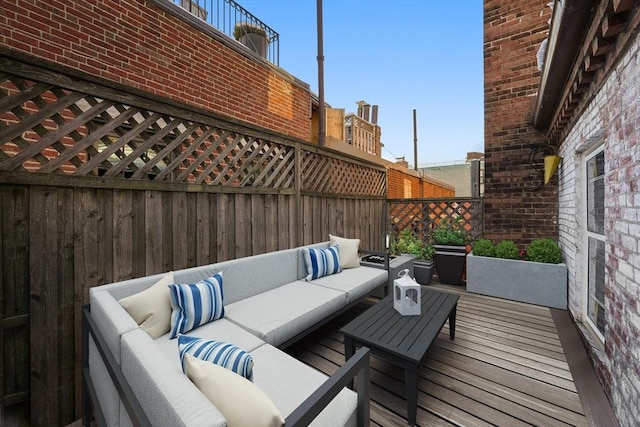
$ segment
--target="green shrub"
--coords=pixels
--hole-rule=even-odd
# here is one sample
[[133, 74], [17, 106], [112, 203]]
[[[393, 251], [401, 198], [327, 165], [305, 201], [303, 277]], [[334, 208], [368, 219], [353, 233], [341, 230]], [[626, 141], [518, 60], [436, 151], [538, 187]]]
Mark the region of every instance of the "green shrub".
[[428, 260], [432, 259], [435, 253], [435, 247], [432, 245], [427, 244], [426, 246], [425, 244], [418, 258], [426, 260]]
[[473, 246], [473, 254], [476, 256], [495, 257], [495, 248], [493, 244], [490, 240], [486, 239], [478, 239]]
[[467, 240], [467, 234], [465, 229], [461, 220], [453, 221], [447, 218], [442, 218], [433, 233], [433, 240], [436, 244], [451, 245], [464, 245]]
[[530, 261], [545, 263], [557, 264], [562, 262], [562, 254], [560, 249], [556, 243], [550, 238], [546, 238], [542, 239], [535, 239], [526, 249], [526, 259]]
[[497, 258], [508, 259], [520, 259], [520, 253], [517, 246], [513, 241], [508, 240], [504, 240], [495, 245], [495, 255]]

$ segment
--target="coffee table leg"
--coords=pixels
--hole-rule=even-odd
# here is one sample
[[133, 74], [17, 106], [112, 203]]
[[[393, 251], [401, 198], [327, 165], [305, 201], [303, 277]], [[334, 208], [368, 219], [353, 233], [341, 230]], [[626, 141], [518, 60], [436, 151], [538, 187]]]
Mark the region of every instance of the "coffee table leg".
[[450, 339], [453, 340], [455, 339], [455, 329], [456, 321], [457, 303], [453, 308], [449, 316], [449, 323]]
[[[349, 360], [354, 354], [355, 352], [354, 343], [351, 337], [344, 336], [345, 356], [345, 361]], [[354, 389], [353, 382], [353, 378], [348, 384], [348, 388], [353, 389]]]
[[408, 424], [412, 426], [416, 423], [417, 404], [418, 384], [418, 366], [410, 363], [406, 363], [404, 368], [405, 374], [405, 381], [407, 404]]

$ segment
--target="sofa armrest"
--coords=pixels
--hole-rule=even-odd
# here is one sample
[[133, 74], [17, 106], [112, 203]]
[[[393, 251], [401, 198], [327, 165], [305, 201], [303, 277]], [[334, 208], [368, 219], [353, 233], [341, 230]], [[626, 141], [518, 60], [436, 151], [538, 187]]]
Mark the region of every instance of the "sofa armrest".
[[92, 337], [103, 361], [127, 411], [134, 425], [139, 426], [152, 426], [129, 384], [124, 376], [120, 367], [112, 354], [108, 349], [107, 342], [91, 316], [89, 304], [82, 307], [82, 367], [83, 389], [82, 400], [83, 426], [89, 427], [94, 409], [96, 416], [96, 421], [99, 426], [107, 425], [97, 399], [95, 389], [89, 371], [89, 335]]
[[357, 402], [357, 423], [358, 427], [369, 426], [370, 422], [370, 350], [362, 346], [357, 352], [310, 396], [285, 419], [285, 426], [308, 426], [318, 415], [345, 386], [353, 384], [353, 380], [357, 373], [356, 389], [358, 395]]
[[385, 251], [377, 251], [371, 250], [359, 249], [358, 253], [366, 255], [375, 255], [384, 257], [384, 268], [385, 270], [389, 270], [390, 255], [389, 252]]

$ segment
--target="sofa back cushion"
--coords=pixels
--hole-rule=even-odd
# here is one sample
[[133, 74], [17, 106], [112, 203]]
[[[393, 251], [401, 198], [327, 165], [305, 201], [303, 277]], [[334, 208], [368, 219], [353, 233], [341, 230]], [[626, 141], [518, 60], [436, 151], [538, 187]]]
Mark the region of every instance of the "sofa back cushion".
[[142, 407], [153, 426], [226, 426], [226, 420], [222, 414], [197, 388], [180, 369], [180, 364], [168, 359], [148, 334], [138, 328], [124, 335], [122, 341], [122, 369]]
[[215, 264], [215, 269], [223, 274], [224, 280], [224, 301], [227, 305], [273, 289], [297, 280], [297, 273], [298, 253], [297, 249], [284, 250], [226, 261]]

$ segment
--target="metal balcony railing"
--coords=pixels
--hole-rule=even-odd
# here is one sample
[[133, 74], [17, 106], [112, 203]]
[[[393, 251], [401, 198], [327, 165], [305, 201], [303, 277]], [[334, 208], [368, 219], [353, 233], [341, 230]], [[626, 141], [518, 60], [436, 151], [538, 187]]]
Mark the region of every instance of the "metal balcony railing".
[[175, 3], [230, 37], [237, 40], [251, 50], [274, 64], [279, 66], [279, 34], [233, 0], [173, 0]]

